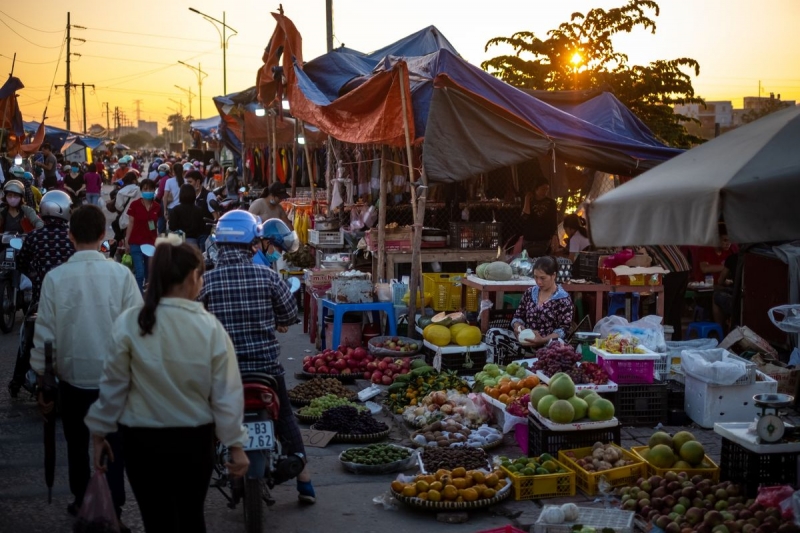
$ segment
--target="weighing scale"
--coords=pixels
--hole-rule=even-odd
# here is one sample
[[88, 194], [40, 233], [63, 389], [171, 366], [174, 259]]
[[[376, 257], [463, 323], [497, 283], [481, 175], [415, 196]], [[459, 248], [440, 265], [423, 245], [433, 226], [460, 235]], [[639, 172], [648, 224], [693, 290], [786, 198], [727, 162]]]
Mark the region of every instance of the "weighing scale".
[[[779, 409], [785, 407], [792, 405], [794, 401], [794, 397], [790, 395], [777, 393], [755, 394], [753, 398], [756, 407], [760, 407], [762, 411], [756, 426], [756, 433], [762, 442], [767, 443], [775, 443], [780, 441], [784, 436], [786, 429], [786, 425], [779, 415]], [[774, 410], [770, 414], [767, 413], [768, 410]]]

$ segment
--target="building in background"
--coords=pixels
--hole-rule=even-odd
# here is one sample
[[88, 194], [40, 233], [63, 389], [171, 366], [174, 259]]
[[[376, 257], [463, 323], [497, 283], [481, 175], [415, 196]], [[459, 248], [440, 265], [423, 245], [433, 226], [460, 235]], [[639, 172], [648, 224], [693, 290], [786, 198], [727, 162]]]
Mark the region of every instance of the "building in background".
[[768, 97], [743, 97], [743, 109], [734, 109], [731, 101], [707, 101], [705, 105], [701, 104], [693, 104], [677, 105], [673, 107], [674, 112], [699, 121], [700, 122], [685, 122], [684, 125], [689, 133], [705, 139], [711, 139], [730, 130], [785, 107], [796, 105], [796, 101], [782, 101], [779, 95], [772, 94]]
[[149, 133], [153, 137], [159, 136], [159, 133], [157, 121], [152, 121], [138, 120], [138, 131], [143, 131]]

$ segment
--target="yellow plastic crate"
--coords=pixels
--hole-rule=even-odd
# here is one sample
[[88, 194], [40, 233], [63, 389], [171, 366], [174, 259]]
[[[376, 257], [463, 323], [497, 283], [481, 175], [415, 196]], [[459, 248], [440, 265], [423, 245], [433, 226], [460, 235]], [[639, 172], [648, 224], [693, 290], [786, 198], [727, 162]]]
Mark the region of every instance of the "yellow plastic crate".
[[567, 471], [566, 473], [558, 473], [545, 475], [527, 476], [521, 476], [512, 472], [501, 466], [501, 468], [508, 476], [512, 482], [515, 500], [526, 500], [567, 496], [574, 496], [576, 491], [575, 473], [572, 469], [556, 460], [552, 460], [560, 467]]
[[[579, 466], [576, 461], [592, 454], [593, 448], [582, 448], [570, 450], [559, 450], [558, 455], [559, 461], [575, 472], [576, 480], [576, 487], [591, 496], [599, 493], [599, 481], [602, 476], [612, 487], [631, 486], [635, 484], [638, 479], [646, 475], [646, 466], [644, 460], [630, 452], [612, 443], [612, 446], [618, 450], [626, 460], [635, 461], [635, 464], [614, 468], [600, 472], [590, 472]], [[568, 456], [567, 452], [573, 452], [575, 459]]]
[[436, 311], [458, 311], [463, 309], [474, 312], [478, 310], [478, 293], [477, 289], [471, 288], [467, 288], [466, 293], [466, 302], [462, 304], [462, 290], [461, 279], [466, 278], [466, 274], [460, 273], [423, 273], [423, 280], [424, 292], [432, 294], [432, 302], [431, 307]]
[[690, 478], [697, 475], [710, 479], [713, 483], [718, 483], [720, 479], [720, 467], [706, 454], [704, 461], [714, 466], [711, 468], [694, 468], [686, 469], [660, 468], [656, 467], [644, 459], [641, 454], [643, 450], [648, 449], [648, 446], [641, 446], [637, 447], [632, 447], [631, 450], [638, 458], [644, 461], [647, 469], [647, 476], [657, 475], [663, 477], [668, 471], [681, 472], [686, 472]]

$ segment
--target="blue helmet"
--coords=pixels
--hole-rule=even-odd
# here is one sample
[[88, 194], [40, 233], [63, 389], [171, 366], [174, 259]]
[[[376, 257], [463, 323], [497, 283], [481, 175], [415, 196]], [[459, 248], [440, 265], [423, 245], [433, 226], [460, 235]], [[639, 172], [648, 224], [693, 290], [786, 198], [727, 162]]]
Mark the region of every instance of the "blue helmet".
[[276, 218], [271, 218], [264, 222], [260, 227], [259, 237], [269, 241], [270, 243], [284, 252], [294, 252], [298, 250], [300, 243], [297, 234], [289, 228], [287, 224], [281, 220]]
[[241, 210], [234, 210], [224, 214], [217, 223], [215, 233], [217, 242], [221, 244], [252, 244], [259, 235], [259, 222], [257, 218], [249, 212]]

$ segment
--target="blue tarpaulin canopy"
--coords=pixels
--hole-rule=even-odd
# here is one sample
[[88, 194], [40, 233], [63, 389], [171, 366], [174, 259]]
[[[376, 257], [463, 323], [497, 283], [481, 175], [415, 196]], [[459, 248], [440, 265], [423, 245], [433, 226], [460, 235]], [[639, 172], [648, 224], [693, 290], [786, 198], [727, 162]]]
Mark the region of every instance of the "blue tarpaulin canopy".
[[[92, 149], [97, 148], [103, 141], [103, 139], [86, 135], [82, 135], [63, 129], [45, 125], [45, 135], [44, 142], [50, 143], [51, 147], [54, 152], [60, 152], [65, 147], [76, 143]], [[33, 134], [39, 126], [39, 122], [26, 122], [23, 123], [25, 131]]]

